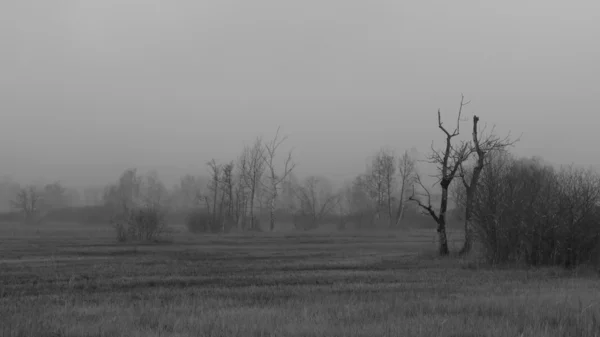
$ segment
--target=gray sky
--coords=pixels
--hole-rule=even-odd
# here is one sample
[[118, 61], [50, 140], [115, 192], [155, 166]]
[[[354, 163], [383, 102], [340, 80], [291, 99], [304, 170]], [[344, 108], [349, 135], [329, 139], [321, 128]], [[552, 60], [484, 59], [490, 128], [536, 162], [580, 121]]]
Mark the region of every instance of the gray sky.
[[593, 0], [466, 1], [316, 0], [294, 1], [272, 0], [7, 0], [0, 2], [0, 172], [24, 181], [44, 177], [74, 184], [115, 180], [125, 167], [156, 168], [169, 183], [186, 172], [205, 172], [204, 163], [213, 157], [220, 161], [231, 160], [258, 135], [272, 136], [279, 124], [289, 137], [288, 146], [294, 146], [300, 175], [320, 174], [346, 179], [363, 170], [366, 158], [383, 145], [402, 151], [414, 146], [425, 154], [432, 140], [442, 140], [436, 125], [436, 112], [439, 107], [449, 123], [453, 123], [461, 92], [472, 101], [464, 115], [479, 114], [482, 121], [497, 125], [498, 133], [524, 134], [515, 151], [523, 155], [539, 155], [552, 162], [600, 166], [598, 123], [600, 102], [600, 2]]

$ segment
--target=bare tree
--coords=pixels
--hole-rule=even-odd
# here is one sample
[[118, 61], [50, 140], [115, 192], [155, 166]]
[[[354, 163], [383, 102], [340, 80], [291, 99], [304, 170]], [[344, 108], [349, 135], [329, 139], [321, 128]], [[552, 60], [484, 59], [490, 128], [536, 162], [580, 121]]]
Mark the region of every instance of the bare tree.
[[25, 188], [21, 188], [17, 194], [14, 200], [11, 201], [12, 208], [20, 212], [23, 216], [25, 222], [29, 223], [35, 221], [36, 216], [39, 214], [43, 200], [42, 195], [35, 186], [32, 185]]
[[443, 125], [441, 117], [441, 111], [438, 109], [438, 126], [445, 136], [445, 146], [443, 150], [437, 150], [432, 147], [432, 152], [428, 159], [430, 163], [436, 164], [438, 173], [437, 177], [442, 190], [439, 212], [437, 214], [433, 209], [431, 203], [431, 194], [421, 181], [419, 174], [416, 181], [425, 192], [428, 200], [426, 205], [416, 196], [414, 186], [413, 188], [413, 195], [408, 199], [418, 203], [421, 208], [428, 212], [438, 225], [437, 231], [439, 236], [439, 254], [443, 256], [449, 254], [448, 244], [446, 230], [446, 215], [448, 203], [448, 189], [451, 183], [456, 176], [461, 165], [470, 155], [468, 142], [460, 142], [457, 147], [452, 144], [452, 140], [460, 134], [460, 126], [462, 111], [463, 107], [470, 102], [464, 102], [464, 96], [461, 96], [460, 106], [459, 107], [456, 127], [451, 134]]
[[303, 181], [302, 185], [297, 187], [296, 194], [300, 202], [300, 213], [301, 221], [296, 221], [296, 226], [300, 225], [305, 230], [314, 228], [318, 226], [326, 216], [330, 215], [336, 207], [339, 200], [339, 195], [334, 192], [331, 184], [325, 177], [310, 176]]
[[231, 162], [223, 166], [222, 170], [222, 174], [221, 183], [223, 196], [226, 201], [227, 209], [227, 214], [226, 212], [228, 218], [232, 218], [234, 213], [234, 181], [233, 176], [234, 164], [235, 163]]
[[467, 179], [462, 162], [459, 166], [461, 171], [460, 176], [466, 192], [464, 202], [465, 220], [465, 240], [462, 248], [460, 252], [461, 255], [470, 252], [472, 247], [473, 233], [472, 215], [474, 198], [482, 171], [485, 165], [486, 155], [491, 152], [503, 150], [508, 147], [514, 145], [518, 139], [514, 141], [509, 140], [510, 134], [504, 138], [500, 138], [494, 134], [494, 128], [487, 136], [478, 133], [478, 127], [479, 117], [474, 114], [473, 119], [472, 142], [470, 152], [474, 152], [477, 155], [475, 164], [470, 173], [470, 179]]
[[255, 218], [254, 213], [255, 201], [265, 169], [264, 153], [265, 151], [262, 140], [259, 136], [252, 147], [245, 147], [240, 160], [241, 177], [241, 181], [246, 189], [247, 188], [250, 213], [250, 226], [251, 230], [258, 230], [258, 224]]
[[275, 226], [275, 217], [276, 203], [281, 185], [290, 174], [296, 165], [292, 160], [292, 151], [289, 152], [284, 162], [284, 167], [281, 174], [276, 173], [275, 157], [279, 146], [287, 139], [287, 135], [279, 139], [279, 127], [274, 137], [270, 142], [265, 144], [264, 159], [268, 173], [268, 184], [267, 188], [269, 192], [270, 222], [270, 231], [273, 231]]
[[217, 225], [217, 208], [219, 188], [220, 178], [221, 173], [222, 165], [215, 163], [217, 162], [213, 159], [207, 163], [210, 171], [211, 181], [208, 189], [212, 192], [212, 206], [209, 210], [212, 215], [212, 221], [213, 225]]
[[239, 229], [243, 229], [246, 214], [247, 194], [246, 192], [247, 190], [243, 182], [242, 173], [244, 170], [242, 157], [240, 157], [239, 165], [237, 165], [238, 171], [235, 175], [234, 192], [234, 219]]
[[400, 190], [399, 203], [396, 215], [396, 227], [399, 227], [404, 214], [405, 198], [405, 193], [408, 186], [414, 183], [416, 171], [416, 162], [414, 157], [406, 150], [403, 155], [399, 159], [398, 166], [398, 170], [400, 177]]
[[373, 159], [366, 178], [371, 190], [371, 195], [376, 199], [376, 218], [379, 219], [381, 209], [385, 208], [386, 213], [387, 213], [389, 226], [391, 227], [393, 223], [392, 208], [392, 196], [395, 187], [396, 161], [394, 154], [390, 151], [383, 149], [381, 149]]

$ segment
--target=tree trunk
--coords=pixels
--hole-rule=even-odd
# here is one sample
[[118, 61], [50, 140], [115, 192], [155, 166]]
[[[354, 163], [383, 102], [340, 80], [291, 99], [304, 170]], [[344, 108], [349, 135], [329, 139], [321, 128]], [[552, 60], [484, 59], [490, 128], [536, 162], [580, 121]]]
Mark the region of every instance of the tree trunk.
[[213, 220], [213, 224], [216, 224], [217, 222], [217, 205], [218, 187], [218, 183], [215, 179], [214, 187], [213, 202], [213, 209], [212, 207], [213, 213], [213, 217], [212, 215]]
[[254, 212], [254, 207], [255, 191], [255, 187], [253, 186], [251, 190], [250, 197], [250, 230], [254, 230], [255, 229]]
[[483, 169], [484, 165], [484, 158], [482, 154], [479, 157], [477, 166], [474, 168], [470, 183], [467, 188], [466, 196], [465, 209], [465, 240], [461, 249], [458, 255], [463, 255], [469, 253], [472, 248], [473, 232], [472, 214], [474, 199], [476, 194], [479, 178]]
[[404, 187], [404, 182], [401, 190], [399, 203], [398, 210], [396, 216], [396, 228], [398, 228], [399, 227], [403, 216], [404, 210], [404, 192], [405, 188]]
[[446, 231], [445, 221], [441, 218], [440, 217], [441, 223], [438, 223], [439, 245], [439, 252], [440, 256], [445, 256], [449, 255], [449, 250]]
[[233, 186], [231, 178], [231, 176], [228, 181], [228, 189], [229, 199], [228, 212], [229, 217], [233, 217], [234, 211], [234, 197]]
[[274, 192], [271, 198], [270, 207], [270, 231], [273, 232], [275, 227], [275, 220], [276, 200], [277, 196], [276, 192]]
[[388, 227], [391, 228], [393, 227], [394, 223], [393, 213], [392, 208], [391, 194], [389, 192], [388, 194], [388, 206], [387, 204], [388, 212]]
[[224, 202], [225, 198], [225, 193], [222, 193], [219, 207], [219, 220], [221, 223], [221, 229], [222, 233], [225, 233], [226, 229], [225, 228], [225, 223], [223, 215]]
[[442, 180], [441, 184], [442, 190], [442, 195], [439, 215], [438, 218], [438, 228], [437, 230], [439, 234], [439, 255], [444, 256], [449, 255], [449, 251], [447, 239], [446, 228], [446, 223], [445, 218], [447, 209], [448, 199], [448, 188], [450, 184], [451, 180]]
[[240, 197], [237, 222], [238, 224], [238, 230], [245, 230], [245, 219], [247, 212], [247, 199], [245, 195], [241, 193]]
[[463, 255], [468, 253], [472, 250], [473, 232], [472, 215], [473, 197], [473, 193], [467, 193], [466, 201], [465, 214], [465, 233], [463, 246], [460, 251], [458, 255]]

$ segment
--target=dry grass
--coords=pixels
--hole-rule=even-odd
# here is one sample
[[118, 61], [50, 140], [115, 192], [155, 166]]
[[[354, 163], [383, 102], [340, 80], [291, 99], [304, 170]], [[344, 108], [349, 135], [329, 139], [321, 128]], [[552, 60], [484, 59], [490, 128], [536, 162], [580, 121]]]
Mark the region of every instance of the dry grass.
[[477, 266], [471, 261], [433, 258], [429, 252], [434, 251], [433, 233], [424, 230], [391, 234], [295, 234], [291, 233], [215, 236], [191, 236], [182, 232], [173, 234], [171, 242], [155, 245], [115, 244], [110, 228], [47, 225], [39, 228], [0, 228], [0, 336], [329, 336], [600, 336], [600, 283], [595, 275], [577, 276], [558, 270], [494, 270]]

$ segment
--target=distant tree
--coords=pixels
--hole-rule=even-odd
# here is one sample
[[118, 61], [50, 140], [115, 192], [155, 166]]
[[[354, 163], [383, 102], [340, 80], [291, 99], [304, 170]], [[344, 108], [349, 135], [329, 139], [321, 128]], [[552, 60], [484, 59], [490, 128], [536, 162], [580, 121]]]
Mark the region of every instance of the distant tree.
[[247, 212], [248, 196], [247, 189], [244, 183], [243, 174], [246, 169], [242, 166], [245, 165], [245, 159], [242, 155], [238, 159], [238, 165], [235, 166], [237, 169], [233, 177], [234, 181], [233, 187], [234, 201], [234, 220], [237, 225], [238, 229], [244, 229], [245, 224], [245, 220]]
[[211, 193], [212, 205], [209, 210], [212, 216], [212, 223], [215, 224], [217, 223], [217, 208], [219, 187], [222, 165], [215, 163], [217, 162], [213, 159], [207, 163], [209, 170], [211, 181], [209, 185], [209, 189]]
[[423, 203], [417, 195], [413, 185], [413, 193], [409, 199], [415, 202], [433, 218], [438, 225], [437, 231], [439, 236], [439, 254], [443, 256], [449, 254], [448, 244], [446, 230], [446, 215], [448, 204], [448, 190], [451, 183], [456, 176], [462, 163], [468, 159], [470, 152], [468, 143], [462, 142], [457, 145], [452, 144], [452, 139], [460, 134], [460, 126], [462, 111], [463, 107], [470, 102], [464, 102], [464, 96], [462, 96], [458, 112], [457, 125], [452, 134], [444, 127], [441, 118], [441, 113], [438, 109], [438, 126], [445, 136], [445, 146], [443, 150], [437, 150], [432, 147], [432, 152], [428, 159], [432, 163], [436, 165], [438, 172], [437, 177], [442, 190], [439, 212], [436, 213], [431, 204], [431, 194], [423, 184], [419, 175], [416, 175], [416, 182], [424, 191], [427, 197], [427, 203]]
[[43, 199], [42, 195], [35, 186], [31, 185], [31, 186], [26, 187], [19, 190], [15, 198], [11, 202], [12, 208], [21, 213], [25, 222], [30, 223], [35, 222], [40, 214], [42, 207]]
[[53, 183], [45, 185], [43, 190], [44, 208], [49, 209], [63, 208], [68, 206], [69, 202], [66, 188], [62, 186], [62, 184], [58, 181]]
[[350, 209], [350, 216], [352, 220], [359, 228], [363, 229], [374, 225], [377, 214], [378, 201], [376, 198], [376, 194], [373, 194], [372, 186], [369, 182], [368, 175], [362, 174], [356, 177], [350, 184], [349, 188], [346, 192], [347, 194], [346, 198]]
[[392, 195], [395, 189], [396, 161], [395, 155], [390, 150], [381, 149], [373, 159], [371, 164], [365, 177], [365, 181], [368, 185], [372, 196], [376, 201], [376, 218], [379, 219], [381, 210], [385, 209], [388, 219], [388, 223], [391, 228], [393, 223], [392, 206]]
[[305, 179], [301, 185], [297, 187], [296, 192], [297, 197], [300, 203], [299, 219], [296, 220], [296, 225], [305, 230], [315, 228], [328, 216], [335, 210], [339, 201], [339, 195], [334, 193], [332, 184], [324, 177], [310, 176]]
[[179, 184], [174, 189], [172, 193], [173, 203], [176, 207], [186, 210], [196, 207], [200, 205], [204, 205], [204, 199], [203, 195], [210, 179], [204, 176], [195, 176], [188, 174], [181, 178]]
[[259, 225], [255, 216], [255, 202], [265, 170], [265, 166], [264, 155], [265, 151], [262, 140], [260, 137], [255, 140], [253, 147], [245, 147], [242, 153], [240, 160], [241, 183], [244, 185], [247, 193], [247, 200], [249, 201], [250, 223], [250, 230], [259, 230]]
[[137, 169], [133, 168], [131, 169], [127, 169], [120, 177], [117, 183], [110, 185], [105, 188], [103, 199], [105, 205], [109, 207], [118, 213], [125, 214], [129, 212], [138, 202], [141, 194], [141, 178], [138, 174]]
[[408, 187], [414, 183], [416, 171], [416, 161], [413, 155], [412, 155], [406, 150], [403, 155], [399, 158], [398, 165], [398, 170], [400, 178], [400, 194], [398, 204], [399, 202], [398, 208], [396, 214], [396, 227], [399, 227], [403, 217], [406, 197], [405, 193]]
[[154, 171], [143, 176], [139, 175], [136, 169], [128, 169], [122, 174], [117, 183], [109, 186], [105, 190], [104, 199], [107, 207], [111, 208], [114, 213], [112, 221], [119, 241], [134, 240], [155, 240], [165, 232], [166, 228], [165, 218], [170, 205], [167, 190]]
[[101, 205], [103, 201], [102, 199], [103, 197], [103, 191], [104, 193], [103, 187], [93, 186], [88, 186], [83, 189], [83, 197], [84, 201], [83, 201], [86, 206], [94, 206]]
[[292, 160], [292, 151], [289, 152], [284, 162], [284, 167], [280, 174], [277, 173], [275, 159], [279, 146], [288, 138], [286, 137], [279, 138], [279, 127], [274, 137], [270, 142], [265, 143], [265, 149], [263, 157], [266, 165], [267, 175], [267, 189], [269, 194], [270, 224], [270, 231], [273, 231], [275, 227], [275, 218], [276, 204], [282, 182], [290, 175], [296, 165]]
[[12, 202], [20, 191], [22, 187], [9, 176], [3, 176], [0, 182], [0, 211], [9, 211], [12, 207]]
[[222, 203], [226, 203], [226, 214], [229, 219], [232, 219], [234, 215], [234, 181], [233, 172], [235, 167], [233, 162], [231, 162], [222, 166], [221, 186], [223, 198]]
[[171, 203], [169, 199], [169, 194], [167, 189], [163, 182], [160, 179], [156, 171], [152, 171], [140, 177], [139, 182], [139, 192], [140, 196], [138, 205], [149, 208], [163, 209], [164, 210], [170, 207]]
[[366, 185], [363, 183], [364, 175], [359, 175], [353, 179], [345, 182], [338, 193], [339, 197], [339, 201], [337, 204], [337, 211], [340, 217], [339, 221], [338, 230], [346, 230], [347, 224], [352, 223], [355, 227], [364, 228], [364, 221], [366, 218], [370, 226], [372, 223], [373, 206], [372, 201], [366, 190]]
[[292, 214], [299, 209], [297, 198], [295, 194], [296, 188], [300, 183], [293, 171], [287, 177], [281, 184], [281, 190], [280, 197], [281, 209], [290, 214]]
[[65, 196], [66, 198], [65, 203], [66, 201], [66, 206], [69, 207], [82, 206], [83, 204], [82, 196], [80, 190], [76, 188], [66, 188]]

